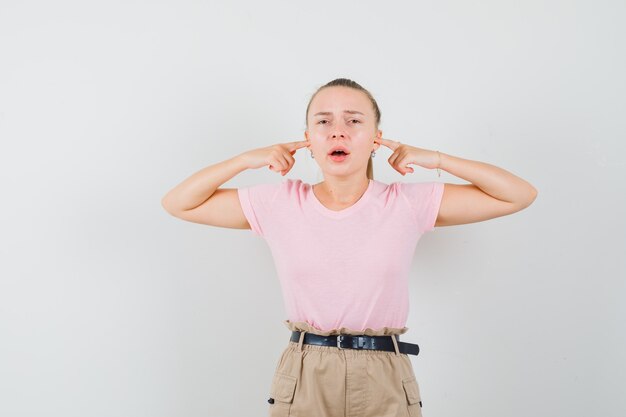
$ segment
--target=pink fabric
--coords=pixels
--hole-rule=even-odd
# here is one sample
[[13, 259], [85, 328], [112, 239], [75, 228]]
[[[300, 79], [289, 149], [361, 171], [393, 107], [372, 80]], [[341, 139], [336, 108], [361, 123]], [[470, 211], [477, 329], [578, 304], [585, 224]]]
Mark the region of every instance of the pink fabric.
[[388, 184], [372, 179], [365, 193], [354, 205], [342, 210], [336, 211], [326, 208], [313, 193], [311, 185], [298, 179], [284, 179], [281, 183], [264, 184], [238, 189], [241, 206], [253, 233], [265, 239], [271, 249], [281, 287], [288, 319], [293, 322], [305, 322], [322, 331], [345, 327], [356, 330], [405, 327], [409, 309], [408, 278], [416, 245], [423, 233], [433, 230], [444, 189], [444, 183], [434, 182]]

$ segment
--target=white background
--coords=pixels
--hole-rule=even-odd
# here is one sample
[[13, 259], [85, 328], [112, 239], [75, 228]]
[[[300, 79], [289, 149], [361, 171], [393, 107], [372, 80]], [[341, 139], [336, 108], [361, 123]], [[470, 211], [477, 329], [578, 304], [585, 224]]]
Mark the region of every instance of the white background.
[[[405, 340], [421, 345], [420, 356], [410, 356], [422, 391], [424, 417], [625, 416], [626, 286], [625, 168], [626, 112], [626, 4], [622, 1], [500, 1], [360, 2], [20, 1], [0, 2], [0, 228], [0, 416], [153, 416], [266, 416], [269, 385], [279, 356], [289, 337], [280, 289], [268, 245], [249, 230], [216, 228], [182, 221], [169, 215], [160, 204], [165, 193], [195, 171], [254, 148], [303, 139], [306, 104], [316, 88], [335, 78], [347, 76], [370, 90], [381, 108], [383, 137], [502, 167], [532, 183], [540, 193], [529, 209], [490, 221], [436, 229], [419, 241], [411, 281], [411, 308]], [[420, 168], [403, 178], [388, 165], [389, 149], [381, 148], [374, 159], [376, 180], [466, 182], [447, 173]], [[315, 184], [321, 177], [314, 159], [302, 148], [288, 177]], [[264, 168], [243, 172], [222, 186], [235, 187], [283, 180], [279, 174]]]

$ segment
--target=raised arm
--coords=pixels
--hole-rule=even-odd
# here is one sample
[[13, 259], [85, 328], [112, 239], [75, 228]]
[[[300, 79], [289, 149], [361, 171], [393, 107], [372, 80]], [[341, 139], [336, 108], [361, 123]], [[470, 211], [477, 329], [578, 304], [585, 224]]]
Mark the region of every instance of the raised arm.
[[277, 144], [262, 148], [251, 150], [221, 162], [209, 166], [193, 174], [171, 190], [162, 199], [161, 204], [166, 211], [175, 217], [192, 222], [214, 226], [241, 229], [251, 229], [243, 212], [236, 188], [218, 188], [223, 184], [239, 173], [247, 169], [254, 169], [269, 165], [269, 169], [284, 175], [296, 164], [293, 155], [297, 150], [309, 145], [309, 141], [296, 141]]
[[415, 164], [428, 169], [442, 169], [455, 176], [470, 182], [470, 184], [457, 184], [445, 183], [435, 227], [455, 225], [484, 221], [490, 219], [511, 214], [528, 207], [536, 198], [538, 194], [537, 189], [525, 180], [504, 169], [488, 163], [466, 159], [436, 151], [419, 148], [393, 140], [382, 138], [375, 138], [375, 142], [387, 147], [393, 151], [388, 161], [392, 167], [403, 175], [414, 172], [413, 168], [408, 164]]
[[242, 154], [209, 166], [193, 174], [171, 190], [163, 197], [161, 204], [166, 211], [175, 217], [191, 222], [226, 228], [249, 229], [250, 225], [245, 217], [240, 204], [236, 188], [218, 188], [233, 177], [248, 168]]
[[460, 178], [467, 180], [471, 184], [456, 184], [446, 183], [435, 227], [464, 224], [478, 222], [515, 213], [529, 206], [537, 198], [538, 190], [525, 180], [502, 168], [483, 162], [465, 159], [447, 154], [441, 152], [440, 159], [440, 168]]

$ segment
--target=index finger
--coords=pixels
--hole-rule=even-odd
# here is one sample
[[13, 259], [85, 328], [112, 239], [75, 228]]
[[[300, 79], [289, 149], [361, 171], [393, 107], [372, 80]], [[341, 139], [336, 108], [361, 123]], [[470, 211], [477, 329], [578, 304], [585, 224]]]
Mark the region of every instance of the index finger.
[[310, 145], [310, 141], [306, 140], [302, 141], [298, 141], [292, 142], [288, 144], [288, 147], [290, 151], [294, 151], [303, 147], [309, 146]]
[[375, 138], [374, 141], [380, 143], [385, 146], [395, 151], [401, 144], [399, 141], [396, 141], [383, 138], [377, 139], [379, 138]]

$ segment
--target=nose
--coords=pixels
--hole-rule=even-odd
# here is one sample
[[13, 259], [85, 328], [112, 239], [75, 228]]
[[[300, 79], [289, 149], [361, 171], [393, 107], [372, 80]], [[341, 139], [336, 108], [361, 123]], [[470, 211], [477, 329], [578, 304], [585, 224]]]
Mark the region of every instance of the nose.
[[336, 139], [336, 138], [345, 139], [346, 135], [344, 129], [344, 127], [340, 125], [342, 124], [338, 123], [334, 124], [331, 130], [331, 138]]

